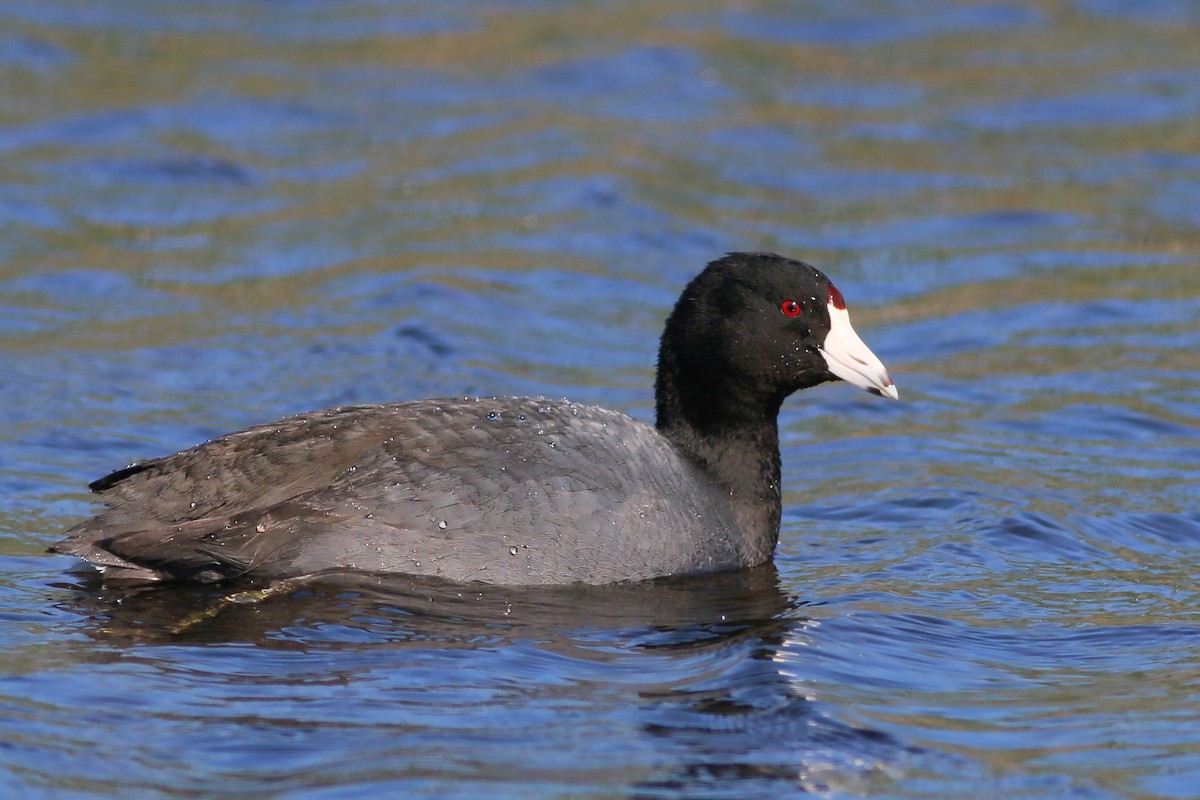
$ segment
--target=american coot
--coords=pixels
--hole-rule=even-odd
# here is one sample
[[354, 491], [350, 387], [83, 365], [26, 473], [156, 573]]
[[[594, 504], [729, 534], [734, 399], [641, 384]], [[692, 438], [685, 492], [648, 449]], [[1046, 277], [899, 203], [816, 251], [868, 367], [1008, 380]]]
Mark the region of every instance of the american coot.
[[304, 414], [222, 437], [176, 454], [124, 468], [90, 484], [109, 509], [71, 529], [51, 550], [83, 557], [111, 578], [221, 580], [240, 578], [279, 579], [332, 571], [403, 573], [499, 584], [611, 583], [759, 565], [770, 559], [779, 536], [781, 501], [777, 416], [783, 400], [796, 390], [839, 378], [881, 396], [898, 397], [888, 372], [852, 329], [842, 295], [819, 270], [775, 254], [734, 253], [713, 262], [687, 285], [666, 323], [658, 356], [655, 427], [599, 407], [536, 399], [498, 398], [447, 399], [343, 408]]

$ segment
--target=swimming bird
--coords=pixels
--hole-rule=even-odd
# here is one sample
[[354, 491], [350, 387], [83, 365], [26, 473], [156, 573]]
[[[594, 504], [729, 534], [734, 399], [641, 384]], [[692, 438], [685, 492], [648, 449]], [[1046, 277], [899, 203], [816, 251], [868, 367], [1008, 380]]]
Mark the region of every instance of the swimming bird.
[[239, 579], [274, 580], [345, 571], [436, 576], [455, 581], [515, 585], [623, 582], [757, 566], [772, 558], [781, 524], [781, 468], [777, 418], [784, 399], [798, 390], [839, 379], [883, 397], [899, 398], [888, 371], [853, 330], [842, 294], [821, 271], [805, 263], [769, 253], [730, 253], [708, 265], [685, 287], [667, 319], [658, 350], [655, 426], [604, 408], [565, 401], [504, 397], [439, 399], [337, 408], [294, 416], [220, 437], [189, 449], [118, 470], [90, 484], [108, 509], [74, 527], [50, 551], [79, 556], [104, 571], [106, 579], [224, 581]]

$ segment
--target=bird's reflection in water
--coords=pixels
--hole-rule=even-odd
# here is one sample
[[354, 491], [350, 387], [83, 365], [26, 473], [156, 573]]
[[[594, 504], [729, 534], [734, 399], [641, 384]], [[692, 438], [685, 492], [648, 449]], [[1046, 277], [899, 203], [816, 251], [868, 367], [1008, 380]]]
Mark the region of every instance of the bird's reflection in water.
[[341, 686], [388, 671], [402, 684], [406, 668], [456, 653], [464, 670], [444, 673], [443, 686], [476, 680], [522, 693], [522, 704], [561, 703], [609, 704], [654, 756], [637, 784], [647, 796], [685, 786], [708, 785], [715, 793], [750, 784], [764, 791], [829, 791], [858, 787], [894, 772], [909, 750], [885, 734], [839, 722], [778, 666], [776, 655], [811, 635], [800, 603], [780, 590], [773, 566], [714, 575], [613, 586], [507, 587], [455, 584], [427, 578], [342, 574], [270, 584], [199, 587], [193, 585], [107, 586], [90, 577], [73, 587], [71, 605], [89, 636], [108, 645], [93, 652], [92, 658], [141, 658], [154, 662], [156, 648], [246, 647], [265, 652], [312, 653], [312, 659], [271, 660], [223, 673], [220, 680], [300, 686], [328, 680]]

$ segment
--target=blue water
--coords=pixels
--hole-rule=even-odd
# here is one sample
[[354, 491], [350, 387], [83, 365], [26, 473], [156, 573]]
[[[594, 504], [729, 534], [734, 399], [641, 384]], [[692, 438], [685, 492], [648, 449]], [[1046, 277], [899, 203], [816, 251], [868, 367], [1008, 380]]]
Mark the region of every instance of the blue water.
[[[7, 797], [592, 797], [1183, 798], [1200, 796], [1200, 360], [1200, 65], [1200, 16], [1191, 2], [502, 3], [0, 2], [0, 793]], [[823, 267], [846, 295], [858, 331], [890, 368], [904, 402], [892, 404], [836, 384], [801, 393], [783, 409], [784, 523], [774, 568], [674, 585], [531, 591], [367, 581], [285, 588], [271, 596], [225, 596], [211, 589], [118, 590], [44, 547], [95, 509], [85, 485], [108, 470], [286, 414], [338, 404], [474, 394], [561, 395], [649, 418], [656, 335], [680, 287], [708, 260], [732, 249], [776, 250]]]

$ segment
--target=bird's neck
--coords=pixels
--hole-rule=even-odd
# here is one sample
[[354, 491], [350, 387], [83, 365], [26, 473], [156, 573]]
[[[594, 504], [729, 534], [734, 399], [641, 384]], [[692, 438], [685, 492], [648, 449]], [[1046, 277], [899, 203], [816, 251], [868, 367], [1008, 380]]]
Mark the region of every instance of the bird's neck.
[[709, 391], [689, 383], [688, 392], [680, 392], [678, 373], [670, 359], [660, 359], [656, 389], [656, 427], [684, 455], [702, 468], [720, 489], [727, 493], [735, 522], [754, 551], [764, 550], [763, 561], [773, 550], [778, 538], [781, 515], [781, 469], [777, 417], [783, 398], [739, 397], [733, 390]]

